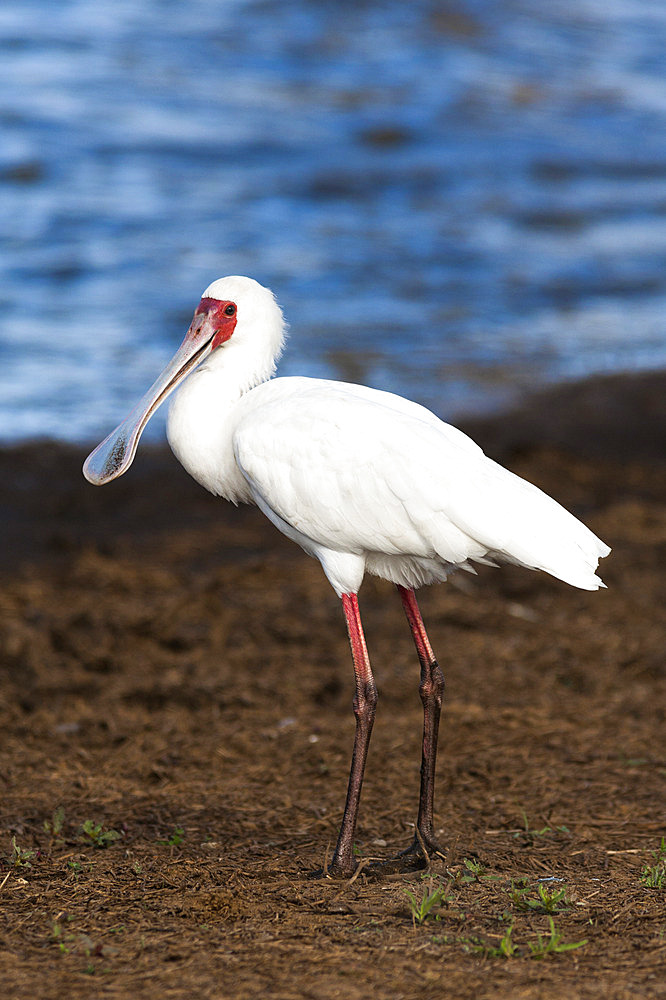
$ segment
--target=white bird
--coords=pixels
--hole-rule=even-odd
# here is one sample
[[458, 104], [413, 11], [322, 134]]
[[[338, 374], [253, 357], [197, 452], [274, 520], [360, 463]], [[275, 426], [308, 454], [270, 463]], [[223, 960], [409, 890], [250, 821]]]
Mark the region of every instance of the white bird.
[[250, 278], [234, 276], [215, 280], [203, 294], [183, 343], [158, 379], [128, 417], [87, 457], [83, 475], [98, 486], [124, 473], [133, 460], [141, 434], [151, 414], [188, 375], [170, 407], [167, 430], [170, 447], [187, 471], [207, 490], [235, 503], [256, 504], [278, 529], [317, 559], [343, 604], [354, 663], [356, 731], [346, 805], [330, 872], [349, 876], [355, 869], [353, 841], [365, 764], [377, 699], [356, 596], [366, 571], [397, 584], [421, 665], [420, 693], [425, 711], [420, 796], [415, 840], [405, 853], [405, 864], [420, 864], [438, 849], [433, 830], [433, 803], [437, 738], [444, 678], [431, 649], [413, 589], [444, 580], [457, 568], [473, 571], [472, 563], [511, 563], [545, 572], [576, 587], [592, 591], [605, 586], [594, 571], [611, 549], [549, 496], [486, 457], [473, 441], [420, 405], [390, 393], [351, 384], [302, 377], [272, 378], [285, 339], [285, 321], [272, 293]]

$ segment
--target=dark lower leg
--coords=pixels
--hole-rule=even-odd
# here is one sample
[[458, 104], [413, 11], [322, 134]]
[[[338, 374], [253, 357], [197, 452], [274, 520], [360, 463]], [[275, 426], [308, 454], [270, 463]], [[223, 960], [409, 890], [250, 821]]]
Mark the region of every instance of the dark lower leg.
[[353, 843], [365, 765], [376, 710], [377, 692], [371, 669], [361, 622], [356, 594], [342, 596], [342, 601], [348, 629], [353, 658], [356, 688], [353, 706], [356, 722], [356, 731], [346, 803], [337, 844], [329, 870], [335, 874], [352, 875], [356, 867], [353, 854]]
[[413, 590], [398, 586], [401, 599], [409, 623], [421, 666], [420, 685], [419, 689], [424, 711], [421, 779], [417, 831], [413, 848], [418, 853], [423, 853], [423, 849], [437, 853], [438, 849], [434, 835], [433, 820], [434, 787], [439, 723], [444, 686], [444, 676], [433, 654]]

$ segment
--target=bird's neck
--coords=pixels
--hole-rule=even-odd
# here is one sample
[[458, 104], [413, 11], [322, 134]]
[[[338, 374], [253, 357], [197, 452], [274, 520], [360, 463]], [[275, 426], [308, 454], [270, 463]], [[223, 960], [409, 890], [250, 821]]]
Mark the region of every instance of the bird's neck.
[[238, 470], [233, 451], [233, 433], [240, 414], [242, 398], [253, 388], [271, 377], [275, 369], [275, 351], [263, 355], [255, 350], [250, 358], [241, 343], [237, 346], [231, 344], [214, 351], [205, 362], [189, 376], [174, 397], [169, 410], [167, 433], [170, 445], [177, 458], [190, 474], [208, 490], [236, 502], [248, 502], [247, 484]]
[[276, 367], [276, 352], [268, 345], [261, 345], [262, 349], [249, 351], [249, 344], [242, 341], [234, 342], [232, 338], [227, 344], [211, 353], [198, 371], [205, 373], [216, 382], [220, 392], [224, 392], [227, 398], [237, 398], [257, 385], [267, 380], [274, 374]]

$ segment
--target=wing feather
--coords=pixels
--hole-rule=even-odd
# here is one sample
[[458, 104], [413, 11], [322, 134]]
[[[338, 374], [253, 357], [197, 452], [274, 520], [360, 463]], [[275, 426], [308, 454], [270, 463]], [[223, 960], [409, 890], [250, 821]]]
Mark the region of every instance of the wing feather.
[[236, 460], [253, 493], [280, 518], [317, 546], [342, 552], [413, 556], [458, 565], [469, 559], [507, 561], [542, 569], [579, 586], [594, 588], [601, 584], [593, 572], [600, 557], [610, 551], [585, 526], [544, 493], [487, 458], [474, 442], [421, 406], [388, 393], [341, 383], [296, 378], [274, 380], [252, 391], [253, 405], [244, 412], [233, 435]]
[[[281, 379], [265, 385], [268, 390], [239, 422], [233, 438], [237, 462], [248, 482], [278, 516], [318, 544], [357, 552], [365, 551], [432, 556], [439, 555], [432, 539], [450, 522], [453, 536], [461, 534], [447, 516], [448, 496], [446, 469], [451, 477], [460, 474], [460, 461], [476, 463], [483, 453], [473, 442], [420, 406], [390, 394], [342, 384], [296, 379]], [[455, 560], [468, 557], [462, 543], [451, 548]]]

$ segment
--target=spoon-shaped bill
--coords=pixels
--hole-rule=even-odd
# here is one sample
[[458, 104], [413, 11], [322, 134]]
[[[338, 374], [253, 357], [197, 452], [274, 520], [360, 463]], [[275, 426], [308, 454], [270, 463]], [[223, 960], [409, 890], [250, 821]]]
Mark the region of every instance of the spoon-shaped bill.
[[184, 340], [175, 355], [148, 391], [123, 422], [110, 433], [94, 450], [85, 461], [83, 471], [85, 478], [94, 485], [102, 485], [122, 475], [130, 466], [134, 458], [142, 432], [151, 416], [184, 378], [209, 354], [214, 333], [204, 315], [196, 315]]

